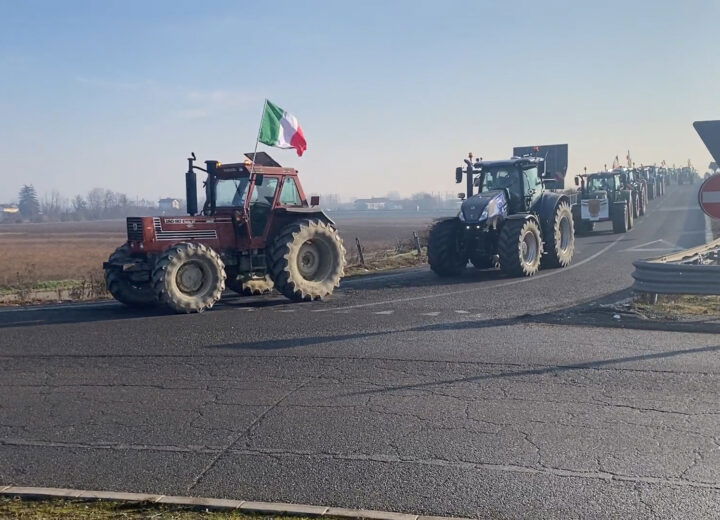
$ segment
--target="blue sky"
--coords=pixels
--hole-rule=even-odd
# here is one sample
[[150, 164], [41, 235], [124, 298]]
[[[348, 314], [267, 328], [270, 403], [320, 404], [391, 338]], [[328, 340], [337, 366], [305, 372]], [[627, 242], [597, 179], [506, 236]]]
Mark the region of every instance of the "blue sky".
[[392, 190], [403, 193], [455, 191], [453, 169], [469, 151], [487, 158], [506, 158], [514, 145], [568, 142], [572, 170], [595, 169], [630, 150], [636, 162], [692, 162], [704, 169], [711, 158], [690, 125], [694, 120], [720, 118], [720, 45], [715, 23], [720, 17], [720, 3], [714, 0], [573, 2], [407, 1], [200, 2], [194, 1], [0, 1], [4, 25], [0, 37], [0, 150], [4, 162], [0, 175], [0, 202], [13, 199], [21, 183], [32, 182], [41, 193], [55, 188], [68, 196], [100, 186], [147, 198], [182, 195], [185, 158], [191, 150], [201, 158], [232, 162], [253, 149], [262, 103], [266, 97], [298, 116], [310, 145], [305, 157], [297, 158], [292, 151], [267, 150], [282, 163], [300, 169], [307, 190], [360, 196], [381, 195]]

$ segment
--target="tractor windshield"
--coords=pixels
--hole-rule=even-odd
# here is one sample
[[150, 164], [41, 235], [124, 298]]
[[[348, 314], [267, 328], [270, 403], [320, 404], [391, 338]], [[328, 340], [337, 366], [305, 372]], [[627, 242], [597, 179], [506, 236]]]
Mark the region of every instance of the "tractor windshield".
[[589, 191], [610, 191], [614, 189], [614, 180], [612, 176], [598, 176], [594, 177], [589, 177], [587, 186]]
[[508, 189], [511, 195], [522, 195], [522, 188], [519, 168], [497, 168], [484, 171], [480, 191], [485, 192], [495, 190]]
[[245, 177], [237, 179], [218, 179], [216, 185], [216, 207], [239, 207], [243, 206], [248, 193], [249, 181], [249, 177]]

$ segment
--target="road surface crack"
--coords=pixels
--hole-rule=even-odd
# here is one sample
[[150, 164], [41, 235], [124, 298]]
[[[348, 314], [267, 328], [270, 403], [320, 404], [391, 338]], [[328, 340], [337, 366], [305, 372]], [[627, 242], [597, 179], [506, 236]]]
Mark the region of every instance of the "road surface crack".
[[284, 401], [293, 394], [297, 392], [311, 382], [312, 378], [304, 381], [284, 394], [250, 423], [250, 424], [245, 430], [238, 432], [224, 448], [212, 457], [208, 463], [187, 488], [188, 492], [192, 491], [200, 482], [209, 471], [213, 469], [222, 456], [232, 449], [242, 438], [249, 437], [266, 416], [280, 405]]

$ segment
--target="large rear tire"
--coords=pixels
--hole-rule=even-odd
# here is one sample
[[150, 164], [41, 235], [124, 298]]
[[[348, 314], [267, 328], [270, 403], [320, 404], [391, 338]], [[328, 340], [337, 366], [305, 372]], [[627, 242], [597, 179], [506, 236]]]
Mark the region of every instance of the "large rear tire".
[[539, 270], [542, 253], [542, 242], [540, 228], [537, 222], [533, 219], [513, 220], [506, 221], [500, 233], [499, 242], [500, 269], [505, 273], [514, 276], [532, 276]]
[[645, 190], [641, 190], [640, 195], [640, 206], [638, 210], [639, 216], [644, 216], [646, 213], [648, 200], [647, 198], [647, 194]]
[[345, 262], [345, 249], [337, 230], [330, 224], [317, 219], [302, 219], [288, 225], [281, 230], [269, 248], [270, 275], [277, 290], [288, 298], [294, 301], [309, 301], [323, 299], [331, 295], [340, 282], [344, 274]]
[[[136, 282], [131, 280], [127, 274], [118, 269], [109, 269], [105, 269], [105, 278], [106, 288], [116, 300], [130, 307], [145, 307], [155, 305], [157, 301], [150, 281], [144, 282]], [[108, 263], [121, 264], [131, 260], [130, 249], [128, 245], [124, 244], [116, 249], [109, 257]]]
[[467, 264], [467, 258], [460, 248], [460, 242], [461, 224], [459, 218], [453, 218], [436, 222], [430, 229], [428, 240], [428, 262], [432, 271], [442, 277], [458, 276], [465, 268]]
[[626, 233], [628, 230], [628, 206], [626, 202], [619, 202], [613, 204], [612, 209], [612, 221], [613, 233]]
[[543, 266], [552, 267], [566, 267], [571, 263], [574, 253], [574, 226], [571, 208], [567, 202], [563, 201], [558, 204], [555, 211], [552, 228], [545, 236], [545, 246], [547, 249], [547, 253], [542, 259]]
[[163, 253], [156, 264], [152, 274], [153, 287], [159, 301], [178, 313], [199, 313], [213, 307], [216, 302], [220, 299], [225, 286], [226, 275], [224, 265], [218, 254], [211, 248], [204, 245], [191, 242], [187, 242], [174, 245]]
[[226, 287], [242, 296], [252, 296], [268, 294], [273, 291], [274, 285], [271, 276], [267, 275], [261, 278], [239, 279], [236, 277], [226, 279]]

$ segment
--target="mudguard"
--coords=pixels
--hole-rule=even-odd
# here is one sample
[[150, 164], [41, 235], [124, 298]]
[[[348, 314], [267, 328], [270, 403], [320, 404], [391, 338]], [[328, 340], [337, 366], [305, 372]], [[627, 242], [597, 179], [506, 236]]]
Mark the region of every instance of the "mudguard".
[[308, 217], [315, 217], [325, 221], [335, 226], [335, 222], [322, 210], [318, 208], [314, 207], [290, 207], [288, 208], [283, 208], [276, 210], [280, 214], [284, 213], [292, 215], [300, 215]]
[[557, 207], [562, 202], [566, 202], [570, 205], [570, 199], [566, 196], [558, 193], [544, 192], [536, 204], [536, 212], [539, 218], [541, 227], [544, 235], [545, 234], [552, 230], [554, 224], [553, 221]]

